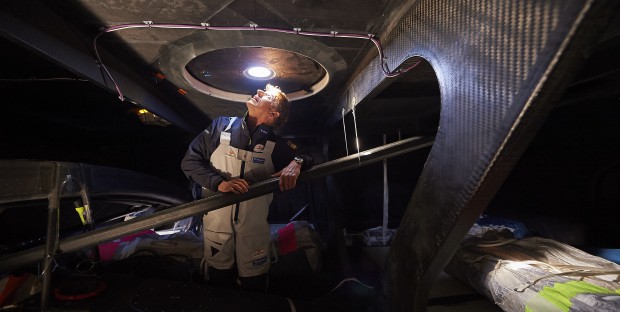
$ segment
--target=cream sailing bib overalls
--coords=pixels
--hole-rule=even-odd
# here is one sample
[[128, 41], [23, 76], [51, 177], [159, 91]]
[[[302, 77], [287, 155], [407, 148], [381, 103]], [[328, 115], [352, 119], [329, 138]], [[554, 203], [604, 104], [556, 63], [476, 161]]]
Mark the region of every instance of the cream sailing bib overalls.
[[[268, 273], [270, 261], [269, 257], [270, 231], [267, 219], [269, 208], [272, 198], [272, 193], [239, 203], [238, 209], [233, 205], [210, 212], [203, 217], [205, 248], [204, 255], [207, 264], [217, 269], [229, 269], [234, 266], [235, 256], [240, 277], [248, 277]], [[230, 146], [231, 135], [230, 130], [237, 117], [232, 117], [227, 127], [220, 135], [220, 144], [211, 156], [210, 161], [212, 166], [227, 180], [236, 177], [240, 177], [242, 164], [244, 168], [243, 178], [251, 185], [254, 183], [268, 179], [274, 172], [271, 156], [275, 143], [268, 140], [265, 146], [257, 145], [254, 151], [248, 151]], [[207, 191], [202, 193], [204, 197], [214, 193]]]

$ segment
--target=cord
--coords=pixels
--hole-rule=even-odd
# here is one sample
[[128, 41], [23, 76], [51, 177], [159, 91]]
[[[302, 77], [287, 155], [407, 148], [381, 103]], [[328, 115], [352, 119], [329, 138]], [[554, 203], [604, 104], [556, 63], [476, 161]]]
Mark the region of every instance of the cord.
[[151, 21], [144, 21], [144, 24], [122, 24], [106, 28], [96, 35], [93, 41], [93, 48], [98, 63], [114, 85], [119, 95], [119, 100], [124, 101], [124, 96], [111, 74], [103, 63], [97, 48], [97, 41], [99, 37], [106, 33], [114, 32], [127, 29], [138, 28], [184, 29], [234, 31], [244, 30], [273, 32], [293, 34], [308, 36], [345, 38], [370, 40], [378, 50], [381, 67], [383, 74], [387, 77], [395, 77], [412, 69], [419, 64], [422, 60], [416, 60], [410, 65], [406, 67], [392, 71], [389, 68], [380, 40], [372, 34], [362, 35], [364, 34], [345, 33], [341, 34], [336, 31], [332, 31], [328, 33], [320, 32], [302, 31], [300, 27], [292, 30], [264, 27], [259, 27], [255, 24], [248, 26], [212, 26], [207, 23], [201, 23], [201, 25], [181, 24], [156, 24]]
[[356, 278], [347, 278], [343, 280], [340, 283], [330, 291], [331, 292], [335, 291], [337, 289], [345, 283], [351, 281], [352, 281], [356, 282], [369, 289], [374, 289], [374, 287], [368, 285], [360, 281]]

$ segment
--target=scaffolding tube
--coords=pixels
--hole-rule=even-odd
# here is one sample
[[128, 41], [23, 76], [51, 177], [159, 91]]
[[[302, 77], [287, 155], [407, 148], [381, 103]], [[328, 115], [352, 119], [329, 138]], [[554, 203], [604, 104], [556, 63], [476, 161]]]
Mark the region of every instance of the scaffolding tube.
[[[201, 214], [270, 193], [279, 188], [279, 178], [273, 178], [251, 185], [248, 192], [242, 194], [218, 193], [209, 197], [156, 212], [150, 215], [130, 220], [114, 225], [63, 239], [57, 245], [58, 254], [71, 252], [96, 245], [140, 231], [152, 228], [172, 222]], [[300, 175], [298, 182], [307, 181], [346, 171], [377, 162], [382, 160], [425, 148], [433, 144], [435, 136], [428, 137], [413, 137], [361, 152], [357, 155], [348, 156], [318, 165]], [[44, 246], [39, 246], [0, 258], [0, 272], [6, 271], [41, 261], [44, 256]]]

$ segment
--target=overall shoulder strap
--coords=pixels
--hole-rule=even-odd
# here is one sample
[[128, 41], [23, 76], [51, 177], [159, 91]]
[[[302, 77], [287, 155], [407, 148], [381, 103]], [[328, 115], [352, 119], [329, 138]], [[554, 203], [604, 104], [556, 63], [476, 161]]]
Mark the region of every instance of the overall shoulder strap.
[[231, 138], [231, 134], [232, 133], [228, 132], [231, 128], [234, 122], [237, 118], [238, 117], [231, 117], [229, 122], [227, 126], [220, 134], [220, 144], [229, 145], [230, 145]]
[[224, 130], [224, 132], [226, 132], [231, 129], [231, 128], [233, 124], [237, 118], [238, 117], [230, 117], [230, 120], [227, 126]]

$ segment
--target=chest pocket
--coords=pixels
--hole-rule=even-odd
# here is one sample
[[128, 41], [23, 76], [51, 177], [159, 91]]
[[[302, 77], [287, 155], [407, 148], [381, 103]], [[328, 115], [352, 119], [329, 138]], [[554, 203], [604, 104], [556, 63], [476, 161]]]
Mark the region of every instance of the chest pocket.
[[270, 178], [271, 174], [275, 173], [271, 157], [275, 144], [275, 142], [271, 141], [267, 141], [262, 151], [263, 152], [259, 152], [260, 148], [252, 152], [248, 151], [245, 151], [245, 174], [244, 176], [248, 182], [253, 183], [265, 180]]
[[[249, 151], [242, 149], [230, 146], [231, 136], [230, 130], [237, 117], [232, 117], [228, 125], [220, 134], [220, 144], [214, 153], [217, 157], [212, 157], [212, 164], [216, 168], [221, 171], [222, 175], [227, 179], [241, 176], [241, 168], [244, 168], [243, 178], [250, 183], [256, 183], [268, 179], [274, 173], [274, 169], [271, 157], [276, 142], [271, 141], [267, 141], [265, 145], [259, 144], [255, 146], [253, 151]], [[219, 161], [213, 161], [215, 159], [219, 159]]]

